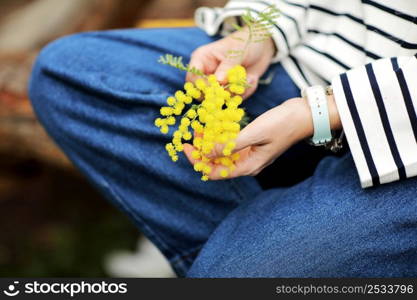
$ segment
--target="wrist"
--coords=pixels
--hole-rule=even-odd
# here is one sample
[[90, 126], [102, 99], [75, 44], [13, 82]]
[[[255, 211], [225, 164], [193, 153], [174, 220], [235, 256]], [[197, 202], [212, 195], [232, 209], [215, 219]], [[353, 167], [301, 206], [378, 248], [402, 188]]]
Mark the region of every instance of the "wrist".
[[290, 112], [289, 116], [289, 124], [296, 127], [293, 132], [294, 142], [298, 142], [312, 136], [314, 132], [313, 121], [311, 111], [307, 102], [305, 98], [299, 97], [290, 99], [283, 103], [288, 108]]
[[[287, 100], [284, 104], [287, 105], [291, 112], [291, 123], [298, 127], [294, 131], [294, 137], [296, 142], [309, 138], [314, 135], [314, 127], [312, 113], [308, 102], [305, 98], [300, 97]], [[329, 118], [331, 130], [338, 130], [342, 128], [341, 121], [333, 95], [327, 95], [328, 104]]]
[[[278, 50], [275, 43], [274, 39], [270, 36], [259, 43], [255, 42], [250, 43], [250, 48], [261, 49], [262, 49], [262, 55], [269, 58], [271, 60], [276, 55]], [[245, 26], [239, 31], [235, 31], [236, 36], [234, 38], [238, 37], [237, 38], [245, 40], [247, 39], [250, 31], [248, 27], [249, 26]], [[264, 34], [269, 34], [269, 32], [265, 30]], [[262, 34], [259, 31], [258, 34]]]
[[272, 37], [270, 37], [265, 41], [265, 45], [268, 50], [268, 52], [270, 55], [270, 59], [274, 58], [276, 55], [278, 50], [274, 41]]

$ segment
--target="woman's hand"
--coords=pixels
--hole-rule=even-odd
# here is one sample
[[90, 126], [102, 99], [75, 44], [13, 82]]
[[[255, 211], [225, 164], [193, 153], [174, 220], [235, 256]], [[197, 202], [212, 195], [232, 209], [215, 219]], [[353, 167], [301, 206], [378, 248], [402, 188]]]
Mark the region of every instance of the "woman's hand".
[[[236, 147], [234, 151], [240, 153], [240, 158], [236, 163], [236, 169], [232, 172], [228, 178], [250, 175], [255, 176], [290, 147], [297, 142], [312, 136], [313, 132], [313, 123], [310, 109], [306, 100], [302, 98], [293, 98], [259, 116], [239, 133], [236, 142]], [[333, 96], [328, 96], [331, 128], [335, 130], [341, 128], [341, 124]], [[220, 165], [211, 164], [212, 171], [209, 176], [210, 180], [225, 179], [220, 177], [220, 172], [224, 167]], [[194, 165], [195, 161], [190, 154], [194, 149], [192, 145], [186, 144], [184, 150], [191, 163]], [[222, 148], [218, 144], [211, 156], [213, 157], [222, 156]]]
[[[217, 78], [220, 82], [225, 83], [226, 76], [226, 72], [231, 68], [237, 64], [242, 64], [247, 70], [247, 79], [250, 86], [242, 98], [246, 98], [253, 94], [257, 87], [259, 78], [262, 76], [269, 66], [276, 50], [273, 41], [269, 38], [262, 42], [253, 42], [249, 43], [244, 52], [236, 58], [231, 58], [228, 52], [230, 50], [241, 50], [245, 49], [245, 42], [248, 38], [247, 27], [242, 30], [235, 32], [224, 38], [212, 43], [199, 47], [193, 52], [191, 57], [190, 66], [195, 67], [201, 70], [206, 74], [215, 74]], [[194, 81], [198, 76], [188, 73], [186, 81]]]

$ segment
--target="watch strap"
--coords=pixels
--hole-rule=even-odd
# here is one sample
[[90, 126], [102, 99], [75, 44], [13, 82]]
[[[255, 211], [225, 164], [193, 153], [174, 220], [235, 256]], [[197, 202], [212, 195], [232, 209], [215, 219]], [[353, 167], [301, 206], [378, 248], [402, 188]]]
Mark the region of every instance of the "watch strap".
[[313, 144], [319, 146], [325, 145], [331, 141], [333, 137], [331, 131], [330, 124], [327, 98], [325, 89], [321, 86], [317, 85], [316, 86], [306, 87], [302, 92], [302, 96], [307, 99], [308, 102], [311, 109], [313, 121], [314, 130], [314, 134], [310, 141]]

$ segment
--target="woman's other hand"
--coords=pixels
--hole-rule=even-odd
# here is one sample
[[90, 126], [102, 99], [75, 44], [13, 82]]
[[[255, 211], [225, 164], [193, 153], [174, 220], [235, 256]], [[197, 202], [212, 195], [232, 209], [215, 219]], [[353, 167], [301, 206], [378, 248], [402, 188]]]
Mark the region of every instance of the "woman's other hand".
[[[245, 99], [254, 93], [257, 87], [259, 79], [265, 72], [269, 66], [275, 53], [275, 46], [273, 41], [270, 37], [261, 42], [251, 42], [245, 47], [246, 42], [248, 38], [248, 29], [244, 28], [233, 33], [219, 40], [198, 48], [192, 53], [191, 57], [190, 66], [198, 69], [202, 71], [206, 74], [215, 74], [218, 80], [224, 84], [226, 81], [226, 74], [228, 70], [237, 64], [243, 65], [247, 70], [247, 80], [250, 86], [242, 97]], [[230, 50], [238, 51], [245, 49], [243, 53], [237, 55], [237, 57], [230, 57]], [[199, 76], [189, 73], [187, 73], [186, 81], [193, 81]]]

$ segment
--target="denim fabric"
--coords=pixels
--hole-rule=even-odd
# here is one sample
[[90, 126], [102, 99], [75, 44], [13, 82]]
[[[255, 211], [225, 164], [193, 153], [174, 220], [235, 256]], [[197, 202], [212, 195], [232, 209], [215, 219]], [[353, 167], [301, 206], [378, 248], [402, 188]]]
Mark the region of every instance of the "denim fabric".
[[[183, 56], [187, 61], [192, 50], [214, 40], [195, 28], [180, 29], [120, 30], [79, 34], [61, 39], [47, 46], [42, 52], [36, 62], [30, 84], [30, 97], [39, 119], [56, 142], [74, 163], [102, 193], [105, 197], [129, 216], [143, 233], [154, 242], [168, 259], [179, 276], [201, 277], [286, 276], [305, 277], [328, 276], [417, 276], [417, 225], [416, 180], [412, 179], [369, 190], [360, 189], [351, 156], [321, 158], [323, 154], [304, 144], [293, 147], [257, 178], [249, 177], [213, 182], [202, 182], [184, 157], [176, 164], [171, 162], [163, 147], [170, 137], [162, 135], [152, 124], [167, 96], [180, 89], [184, 81], [184, 73], [156, 63], [159, 56], [166, 53]], [[261, 86], [255, 96], [245, 102], [247, 113], [254, 117], [290, 98], [299, 96], [299, 91], [280, 64], [275, 64], [267, 72], [274, 77], [270, 85]], [[313, 176], [313, 170], [322, 158]]]

